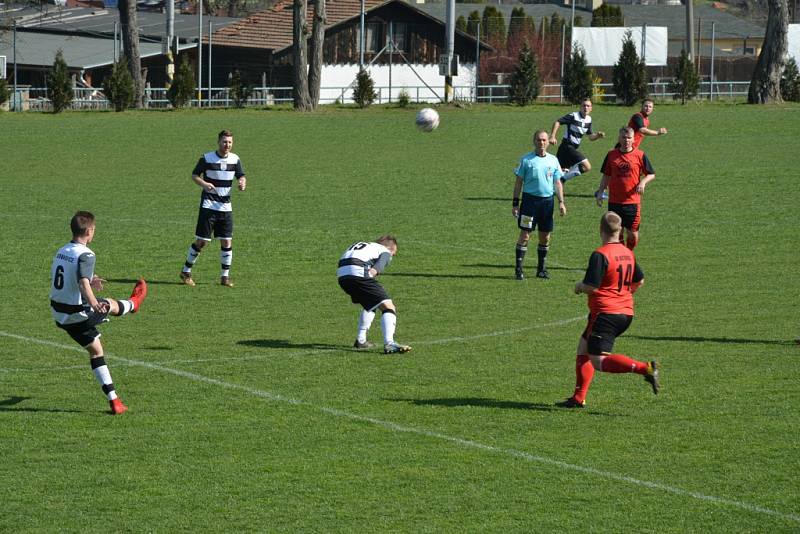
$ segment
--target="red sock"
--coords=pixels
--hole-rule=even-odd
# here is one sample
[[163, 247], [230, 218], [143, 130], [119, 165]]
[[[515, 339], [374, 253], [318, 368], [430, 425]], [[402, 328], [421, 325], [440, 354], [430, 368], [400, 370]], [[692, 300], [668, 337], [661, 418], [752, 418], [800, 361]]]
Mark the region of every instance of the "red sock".
[[603, 372], [614, 373], [634, 373], [643, 375], [646, 374], [647, 364], [630, 358], [621, 354], [611, 354], [605, 356], [601, 363], [601, 369]]
[[585, 401], [594, 373], [594, 368], [588, 355], [580, 354], [576, 356], [576, 383], [575, 392], [573, 396], [577, 401], [581, 402]]
[[635, 248], [638, 242], [638, 238], [635, 236], [630, 232], [629, 231], [626, 237], [626, 247], [632, 250]]

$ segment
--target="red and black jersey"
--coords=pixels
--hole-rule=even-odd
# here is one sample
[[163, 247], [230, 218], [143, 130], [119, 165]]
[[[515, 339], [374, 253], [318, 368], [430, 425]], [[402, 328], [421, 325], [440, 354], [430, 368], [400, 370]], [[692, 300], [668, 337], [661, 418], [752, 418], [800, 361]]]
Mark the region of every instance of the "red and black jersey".
[[640, 282], [644, 279], [644, 273], [637, 264], [633, 252], [620, 242], [605, 244], [594, 251], [590, 257], [588, 266], [583, 280], [584, 284], [598, 288], [588, 297], [588, 304], [590, 311], [594, 314], [600, 313], [633, 315], [633, 293], [631, 289], [632, 284]]
[[638, 112], [632, 116], [627, 126], [634, 130], [634, 134], [633, 147], [634, 149], [638, 148], [643, 139], [644, 134], [640, 132], [640, 128], [649, 128], [649, 118], [645, 116], [640, 112]]
[[642, 175], [655, 174], [652, 165], [644, 152], [635, 149], [627, 153], [620, 152], [619, 148], [615, 148], [606, 155], [601, 168], [601, 172], [608, 177], [609, 203], [624, 204], [640, 204], [640, 194], [636, 190]]

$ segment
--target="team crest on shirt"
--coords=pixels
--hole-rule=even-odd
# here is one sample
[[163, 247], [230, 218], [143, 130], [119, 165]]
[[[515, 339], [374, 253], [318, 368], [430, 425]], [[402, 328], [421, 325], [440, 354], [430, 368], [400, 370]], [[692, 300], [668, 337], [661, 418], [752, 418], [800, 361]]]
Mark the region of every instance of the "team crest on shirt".
[[225, 161], [221, 161], [220, 163], [219, 161], [219, 166], [221, 171], [225, 171], [227, 167], [227, 163]]

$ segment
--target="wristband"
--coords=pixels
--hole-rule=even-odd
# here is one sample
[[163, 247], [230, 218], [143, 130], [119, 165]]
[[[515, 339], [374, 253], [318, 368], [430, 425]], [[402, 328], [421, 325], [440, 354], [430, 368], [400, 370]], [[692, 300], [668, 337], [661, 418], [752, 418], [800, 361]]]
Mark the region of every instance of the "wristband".
[[519, 207], [520, 201], [519, 197], [514, 197], [512, 200], [512, 207]]

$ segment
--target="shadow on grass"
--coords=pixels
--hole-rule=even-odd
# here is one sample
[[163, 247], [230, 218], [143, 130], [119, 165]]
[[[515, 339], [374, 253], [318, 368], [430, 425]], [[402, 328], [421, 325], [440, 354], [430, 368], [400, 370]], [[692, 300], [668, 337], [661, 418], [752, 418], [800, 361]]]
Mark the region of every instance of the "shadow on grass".
[[795, 345], [795, 341], [791, 340], [778, 340], [758, 339], [736, 338], [714, 337], [692, 336], [653, 336], [631, 335], [626, 335], [625, 337], [645, 340], [666, 341], [671, 341], [701, 343], [709, 342], [711, 343], [734, 344], [754, 344], [777, 345]]
[[[145, 277], [145, 279], [148, 285], [185, 285], [180, 281], [166, 281], [152, 280]], [[139, 279], [119, 278], [109, 278], [105, 280], [112, 283], [135, 284]]]
[[[514, 266], [512, 257], [512, 262], [501, 264], [467, 264], [461, 266], [467, 268], [492, 268], [513, 269]], [[553, 266], [549, 264], [545, 266], [548, 271], [579, 271], [583, 273], [584, 269], [567, 267], [561, 266]]]
[[11, 396], [0, 400], [0, 412], [30, 412], [39, 413], [37, 412], [46, 413], [80, 413], [82, 410], [47, 408], [41, 408], [9, 407], [11, 406], [15, 406], [26, 400], [30, 399], [33, 397], [17, 396]]
[[9, 406], [18, 404], [23, 401], [33, 397], [16, 396], [13, 396], [0, 400], [0, 406]]
[[513, 275], [493, 275], [471, 274], [450, 274], [428, 273], [407, 273], [409, 272], [401, 273], [395, 272], [385, 274], [392, 277], [432, 278], [453, 279], [487, 279], [508, 280], [512, 280], [514, 279]]
[[610, 414], [587, 409], [575, 410], [560, 408], [552, 404], [546, 404], [530, 402], [510, 401], [487, 398], [466, 397], [463, 398], [408, 399], [402, 398], [389, 398], [384, 400], [399, 402], [405, 402], [420, 406], [466, 407], [464, 406], [491, 408], [540, 411], [547, 412], [567, 412], [571, 411], [595, 415], [610, 417], [617, 417], [621, 415], [617, 414]]
[[237, 342], [237, 344], [247, 346], [259, 348], [296, 349], [332, 350], [347, 350], [347, 347], [340, 345], [336, 345], [324, 343], [296, 343], [283, 339], [254, 339], [252, 340], [242, 340]]
[[512, 199], [509, 197], [465, 197], [465, 201], [489, 201], [506, 202], [510, 203]]

